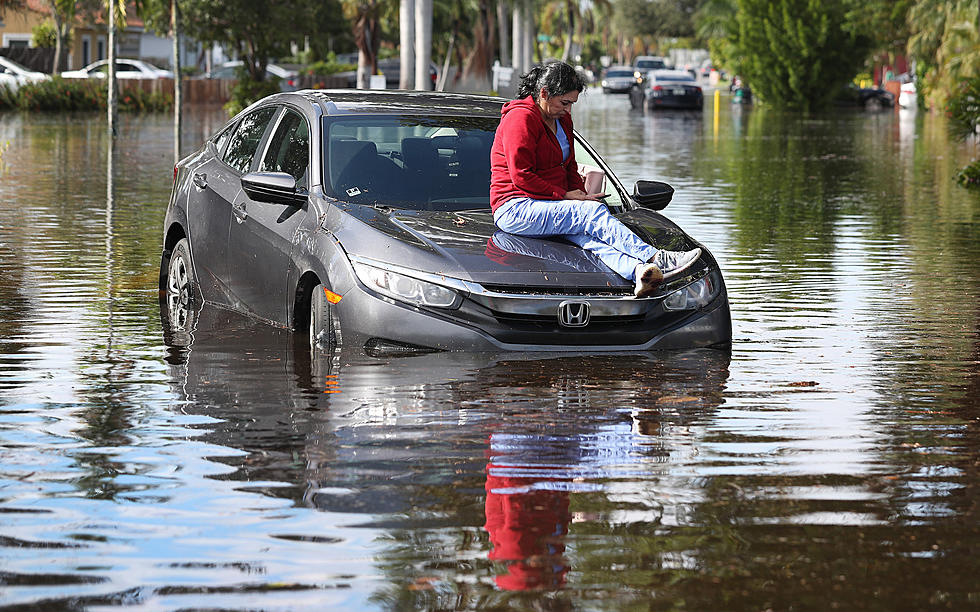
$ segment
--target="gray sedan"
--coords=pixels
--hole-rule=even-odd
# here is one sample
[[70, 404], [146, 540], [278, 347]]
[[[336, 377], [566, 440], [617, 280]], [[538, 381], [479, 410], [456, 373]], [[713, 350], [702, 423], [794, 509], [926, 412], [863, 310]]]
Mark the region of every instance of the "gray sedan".
[[703, 255], [687, 275], [663, 285], [657, 296], [633, 299], [632, 286], [589, 253], [565, 241], [517, 237], [496, 231], [489, 208], [489, 152], [504, 99], [453, 94], [337, 90], [281, 93], [248, 107], [175, 167], [173, 191], [164, 224], [160, 282], [167, 316], [174, 326], [192, 330], [196, 311], [202, 302], [234, 310], [297, 332], [315, 348], [341, 344], [381, 352], [448, 350], [630, 350], [731, 345], [731, 327], [727, 295], [721, 272], [711, 253], [656, 210], [666, 205], [673, 190], [663, 183], [639, 180], [630, 194], [584, 140], [576, 134], [576, 157], [589, 184], [610, 194], [606, 202], [621, 220], [654, 246], [675, 250], [702, 247]]

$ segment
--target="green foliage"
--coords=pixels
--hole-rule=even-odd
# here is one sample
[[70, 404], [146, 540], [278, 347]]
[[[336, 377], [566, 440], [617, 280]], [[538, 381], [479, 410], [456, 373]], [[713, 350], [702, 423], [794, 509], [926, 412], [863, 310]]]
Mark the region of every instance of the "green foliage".
[[909, 12], [909, 21], [911, 33], [908, 43], [908, 53], [916, 59], [919, 98], [929, 107], [944, 108], [949, 98], [963, 81], [980, 74], [980, 34], [978, 30], [978, 4], [976, 0], [916, 0]]
[[980, 190], [980, 160], [977, 160], [957, 172], [956, 179], [957, 183], [967, 188]]
[[[56, 28], [49, 19], [36, 25], [32, 29], [32, 42], [35, 47], [44, 48], [53, 48], [56, 46], [57, 34]], [[66, 39], [65, 44], [70, 46], [70, 40]]]
[[8, 86], [4, 84], [0, 84], [0, 111], [14, 109], [18, 107], [17, 98], [17, 94]]
[[265, 77], [265, 69], [271, 58], [290, 55], [290, 43], [302, 41], [305, 35], [316, 37], [314, 14], [315, 0], [281, 0], [275, 3], [238, 0], [185, 0], [180, 3], [181, 21], [186, 35], [207, 45], [217, 43], [236, 51], [253, 81], [262, 81]]
[[[0, 109], [18, 109], [28, 111], [56, 112], [105, 110], [107, 105], [107, 94], [105, 82], [101, 80], [90, 79], [63, 79], [56, 77], [52, 79], [23, 85], [15, 92], [5, 87], [0, 87]], [[160, 112], [169, 111], [173, 106], [172, 96], [158, 92], [146, 92], [138, 86], [123, 88], [119, 98], [119, 110], [130, 112]]]
[[844, 0], [738, 0], [737, 24], [738, 32], [734, 42], [739, 60], [736, 68], [762, 100], [776, 107], [805, 111], [821, 109], [829, 104], [838, 90], [851, 79], [864, 63], [871, 46], [869, 39], [852, 31], [846, 21]]
[[251, 104], [267, 96], [280, 92], [279, 78], [274, 78], [270, 81], [257, 81], [251, 78], [249, 74], [243, 72], [232, 89], [230, 99], [223, 107], [230, 117], [235, 115]]
[[329, 52], [325, 61], [317, 61], [310, 64], [307, 69], [307, 73], [313, 75], [329, 75], [341, 72], [356, 70], [357, 66], [354, 64], [349, 64], [337, 61], [336, 56], [333, 52]]
[[100, 80], [78, 79], [62, 79], [58, 76], [52, 79], [24, 85], [19, 88], [17, 92], [18, 103], [17, 107], [22, 110], [31, 111], [49, 111], [49, 112], [105, 109], [107, 96], [105, 83]]

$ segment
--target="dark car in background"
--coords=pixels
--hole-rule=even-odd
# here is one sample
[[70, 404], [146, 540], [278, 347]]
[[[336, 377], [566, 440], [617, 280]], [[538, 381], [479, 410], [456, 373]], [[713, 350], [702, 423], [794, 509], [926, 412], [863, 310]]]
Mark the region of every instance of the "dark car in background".
[[667, 205], [673, 190], [663, 183], [638, 180], [631, 194], [586, 142], [575, 134], [576, 158], [590, 187], [610, 194], [605, 202], [618, 217], [650, 244], [673, 251], [701, 247], [704, 253], [687, 274], [663, 284], [651, 298], [633, 298], [633, 286], [581, 248], [564, 241], [520, 237], [496, 231], [489, 206], [490, 150], [504, 98], [419, 92], [306, 90], [269, 96], [246, 109], [175, 167], [173, 189], [165, 220], [159, 284], [171, 320], [192, 328], [194, 309], [203, 301], [303, 334], [313, 348], [338, 344], [383, 352], [446, 350], [637, 350], [731, 345], [731, 325], [727, 295], [720, 268], [710, 252], [657, 210]]
[[632, 109], [658, 109], [663, 108], [701, 110], [703, 106], [703, 93], [701, 88], [697, 83], [695, 76], [684, 70], [654, 70], [649, 72], [642, 82], [631, 89], [629, 93]]
[[886, 108], [893, 108], [896, 102], [894, 94], [878, 87], [860, 87], [852, 82], [842, 88], [834, 102], [839, 106], [854, 106], [871, 110], [876, 110]]

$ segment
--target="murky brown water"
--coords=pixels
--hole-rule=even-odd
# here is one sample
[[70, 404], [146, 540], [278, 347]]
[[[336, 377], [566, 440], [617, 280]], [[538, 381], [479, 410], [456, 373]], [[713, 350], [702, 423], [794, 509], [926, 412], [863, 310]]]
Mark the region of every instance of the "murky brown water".
[[[111, 191], [106, 188], [107, 145], [101, 117], [0, 114], [0, 240], [0, 604], [58, 608], [143, 607], [149, 609], [870, 609], [977, 608], [980, 599], [980, 197], [955, 187], [951, 176], [977, 149], [948, 140], [941, 120], [924, 115], [844, 113], [805, 119], [725, 104], [716, 129], [709, 102], [704, 116], [629, 113], [626, 98], [589, 93], [576, 108], [577, 126], [630, 182], [638, 177], [667, 180], [678, 190], [667, 213], [716, 253], [728, 280], [736, 336], [731, 354], [714, 351], [636, 355], [437, 355], [380, 359], [352, 350], [312, 362], [288, 334], [212, 309], [202, 311], [194, 336], [164, 333], [156, 291], [162, 220], [172, 177], [170, 126], [166, 117], [124, 117]], [[218, 126], [220, 114], [197, 111], [185, 126], [189, 149]]]

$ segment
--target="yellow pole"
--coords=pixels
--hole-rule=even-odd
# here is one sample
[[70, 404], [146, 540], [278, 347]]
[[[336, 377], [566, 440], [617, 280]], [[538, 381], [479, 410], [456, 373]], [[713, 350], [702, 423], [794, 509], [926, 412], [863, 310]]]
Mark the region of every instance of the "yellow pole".
[[717, 140], [719, 128], [720, 110], [720, 90], [715, 88], [714, 95], [714, 102], [713, 123], [713, 127], [714, 139]]

